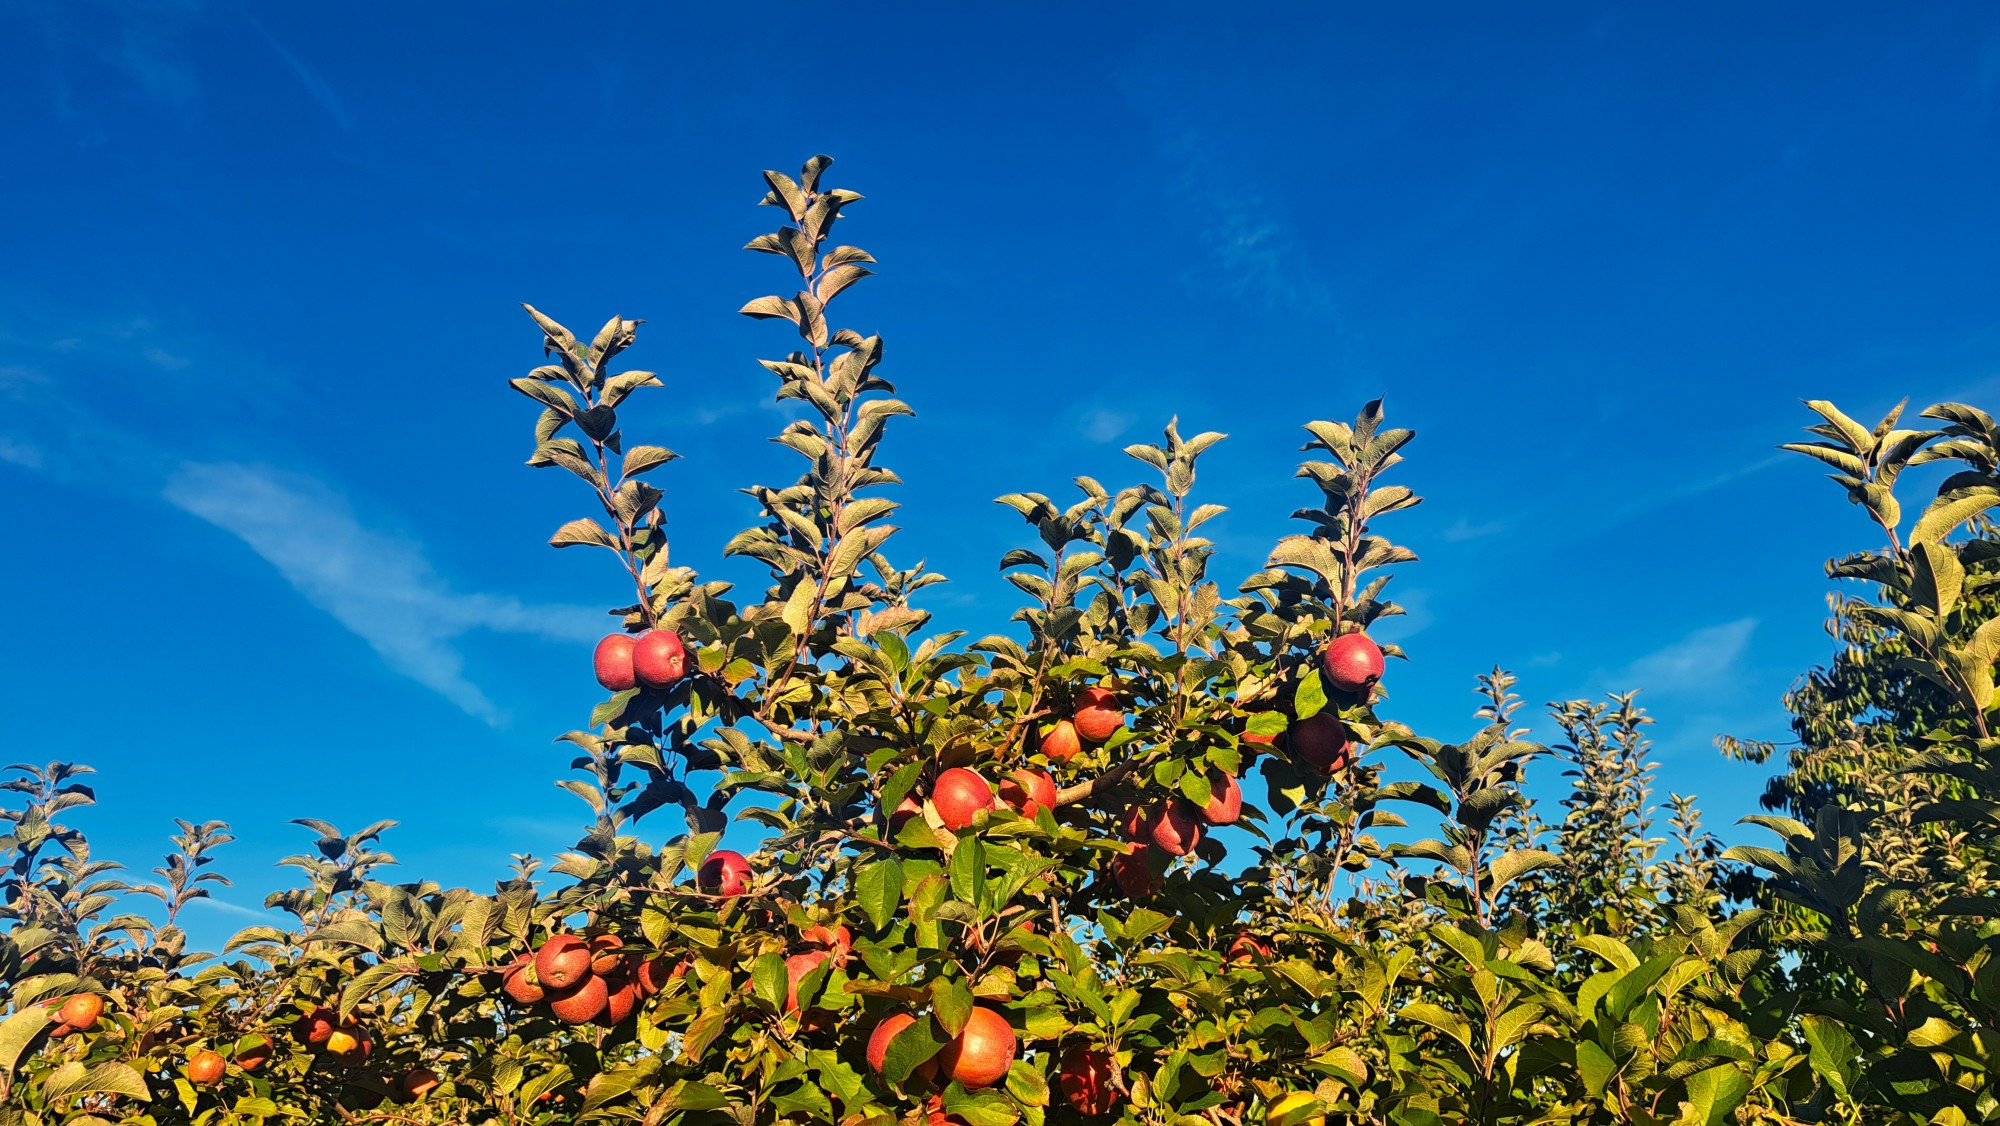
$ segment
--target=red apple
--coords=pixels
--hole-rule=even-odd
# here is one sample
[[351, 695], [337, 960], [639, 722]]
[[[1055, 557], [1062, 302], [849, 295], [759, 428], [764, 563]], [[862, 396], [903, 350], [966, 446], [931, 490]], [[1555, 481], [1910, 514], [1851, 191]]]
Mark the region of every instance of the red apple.
[[1129, 898], [1147, 898], [1160, 892], [1164, 885], [1165, 858], [1154, 849], [1138, 846], [1130, 852], [1115, 858], [1110, 865], [1110, 874], [1117, 885]]
[[1124, 724], [1124, 714], [1116, 696], [1109, 690], [1099, 687], [1091, 687], [1078, 694], [1073, 715], [1075, 730], [1083, 739], [1093, 742], [1102, 742], [1108, 739]]
[[190, 1056], [184, 1072], [188, 1081], [195, 1086], [209, 1086], [221, 1081], [226, 1071], [226, 1062], [222, 1056], [212, 1050], [201, 1050]]
[[637, 682], [647, 688], [657, 690], [669, 688], [685, 676], [687, 665], [686, 648], [680, 636], [672, 630], [658, 629], [639, 636], [632, 649], [632, 663]]
[[1380, 648], [1363, 633], [1355, 632], [1336, 637], [1326, 648], [1322, 658], [1324, 670], [1329, 684], [1344, 692], [1357, 694], [1369, 690], [1380, 680], [1385, 668], [1384, 656]]
[[600, 975], [610, 974], [624, 961], [619, 951], [622, 942], [615, 934], [597, 934], [589, 939], [589, 945], [592, 957], [590, 968], [592, 973]]
[[700, 867], [697, 878], [698, 885], [704, 891], [725, 897], [741, 896], [746, 891], [751, 872], [748, 860], [740, 853], [730, 850], [720, 850], [711, 854]]
[[890, 1042], [904, 1029], [914, 1024], [916, 1018], [906, 1013], [895, 1013], [882, 1020], [873, 1031], [866, 1046], [865, 1057], [871, 1070], [881, 1075]]
[[509, 998], [522, 1005], [529, 1005], [540, 1002], [545, 995], [534, 969], [535, 958], [534, 954], [522, 953], [503, 972], [502, 984], [503, 990]]
[[593, 957], [590, 945], [575, 935], [559, 934], [550, 937], [536, 953], [535, 966], [537, 980], [549, 992], [567, 992], [591, 974]]
[[995, 1010], [974, 1005], [961, 1032], [938, 1052], [940, 1073], [971, 1091], [989, 1086], [1005, 1077], [1018, 1049], [1018, 1042], [1015, 1032], [1005, 1017]]
[[69, 997], [62, 1005], [58, 1013], [62, 1026], [68, 1030], [66, 1034], [91, 1030], [96, 1025], [104, 1010], [104, 999], [96, 994], [79, 994]]
[[405, 1075], [399, 1085], [400, 1091], [403, 1101], [418, 1101], [441, 1084], [441, 1080], [437, 1073], [428, 1068], [417, 1068]]
[[577, 984], [566, 990], [549, 992], [548, 1002], [551, 1013], [559, 1019], [573, 1025], [582, 1025], [596, 1020], [606, 1009], [610, 991], [604, 978], [591, 975], [583, 977]]
[[236, 1064], [245, 1072], [254, 1072], [273, 1057], [275, 1053], [275, 1045], [268, 1037], [261, 1034], [253, 1034], [243, 1038], [237, 1042], [234, 1055]]
[[628, 963], [627, 971], [636, 987], [641, 998], [652, 996], [660, 991], [670, 981], [685, 971], [685, 967], [676, 967], [665, 955], [644, 960], [635, 955]]
[[789, 956], [786, 960], [788, 986], [785, 1008], [785, 1012], [796, 1012], [799, 1007], [799, 987], [804, 978], [829, 958], [828, 951], [815, 950]]
[[354, 1024], [346, 1024], [335, 1029], [326, 1040], [324, 1046], [327, 1053], [348, 1063], [357, 1063], [366, 1059], [372, 1053], [372, 1039], [365, 1030]]
[[1115, 1104], [1116, 1094], [1112, 1088], [1113, 1057], [1109, 1053], [1097, 1048], [1079, 1044], [1071, 1047], [1063, 1056], [1059, 1065], [1058, 1086], [1067, 1101], [1079, 1113], [1089, 1118], [1107, 1114]]
[[614, 1028], [632, 1015], [641, 996], [641, 990], [635, 978], [624, 972], [622, 968], [603, 978], [606, 985], [607, 993], [604, 1011], [595, 1018], [597, 1025], [606, 1028]]
[[1071, 720], [1064, 719], [1057, 722], [1041, 739], [1040, 750], [1052, 763], [1064, 763], [1081, 753], [1081, 741], [1075, 725]]
[[1194, 849], [1201, 839], [1202, 829], [1198, 812], [1192, 804], [1180, 798], [1172, 798], [1161, 802], [1154, 806], [1147, 820], [1148, 837], [1151, 843], [1170, 856], [1183, 856]]
[[931, 803], [945, 827], [955, 831], [965, 829], [971, 825], [977, 812], [991, 808], [994, 802], [994, 791], [988, 782], [979, 774], [969, 769], [960, 767], [948, 769], [939, 775], [932, 789]]
[[1202, 809], [1202, 814], [1209, 823], [1215, 825], [1233, 824], [1240, 819], [1242, 807], [1242, 792], [1239, 782], [1231, 773], [1218, 769], [1211, 769], [1207, 775], [1211, 797]]
[[922, 812], [922, 805], [915, 796], [906, 794], [901, 800], [895, 810], [887, 816], [889, 839], [893, 839], [900, 831], [903, 825], [913, 816], [920, 816]]
[[632, 657], [636, 638], [626, 634], [613, 634], [605, 637], [597, 644], [593, 657], [594, 672], [601, 686], [613, 692], [629, 690], [637, 685]]
[[817, 925], [801, 930], [801, 941], [827, 950], [837, 965], [843, 965], [848, 961], [853, 941], [851, 929], [844, 925], [837, 924], [833, 926]]
[[1273, 951], [1269, 944], [1245, 931], [1239, 931], [1226, 951], [1226, 959], [1231, 962], [1249, 962], [1271, 958]]
[[1287, 747], [1295, 758], [1323, 774], [1331, 774], [1345, 768], [1352, 761], [1351, 744], [1346, 728], [1332, 711], [1324, 710], [1292, 725], [1287, 737]]
[[333, 1010], [321, 1005], [308, 1014], [301, 1016], [292, 1029], [294, 1037], [299, 1043], [316, 1046], [324, 1044], [336, 1029], [337, 1014]]
[[1032, 819], [1044, 808], [1052, 810], [1056, 807], [1057, 791], [1053, 778], [1045, 772], [1028, 769], [1021, 769], [1013, 772], [999, 787], [1000, 799], [1020, 812], [1022, 816]]

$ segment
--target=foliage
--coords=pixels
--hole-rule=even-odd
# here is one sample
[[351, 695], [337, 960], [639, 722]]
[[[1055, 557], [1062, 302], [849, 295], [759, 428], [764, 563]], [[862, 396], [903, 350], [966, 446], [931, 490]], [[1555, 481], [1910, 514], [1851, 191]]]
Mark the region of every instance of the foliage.
[[[526, 855], [492, 893], [386, 879], [385, 821], [351, 834], [311, 819], [295, 887], [268, 900], [289, 921], [245, 929], [217, 958], [187, 950], [175, 917], [220, 878], [207, 870], [226, 827], [182, 823], [157, 885], [122, 883], [63, 816], [94, 799], [77, 766], [13, 767], [0, 942], [0, 1122], [809, 1123], [992, 1126], [1107, 1120], [1175, 1126], [1342, 1121], [1409, 1124], [1965, 1121], [1995, 1116], [1985, 1052], [1996, 985], [1988, 914], [1970, 875], [1999, 816], [1987, 722], [1999, 628], [1984, 617], [1991, 538], [1946, 539], [2000, 499], [1993, 424], [1967, 407], [1933, 407], [1940, 432], [1865, 431], [1823, 403], [1818, 453], [1891, 535], [1887, 552], [1842, 566], [1885, 592], [1852, 616], [1907, 646], [1894, 667], [1934, 685], [1903, 769], [1950, 780], [1914, 808], [1827, 802], [1810, 823], [1767, 817], [1785, 848], [1734, 850], [1786, 912], [1725, 911], [1716, 852], [1688, 798], [1670, 798], [1673, 849], [1657, 838], [1643, 716], [1631, 696], [1551, 706], [1567, 742], [1553, 751], [1526, 738], [1508, 673], [1485, 675], [1476, 728], [1450, 743], [1386, 716], [1369, 628], [1399, 611], [1386, 595], [1393, 569], [1416, 560], [1377, 525], [1420, 499], [1392, 477], [1413, 437], [1369, 402], [1352, 421], [1307, 423], [1309, 503], [1257, 573], [1225, 589], [1204, 530], [1224, 509], [1196, 498], [1197, 460], [1224, 437], [1166, 426], [1159, 442], [1128, 447], [1146, 479], [1116, 488], [1080, 476], [1067, 503], [1027, 490], [998, 498], [1028, 529], [999, 567], [1027, 599], [1005, 635], [934, 631], [914, 597], [943, 577], [890, 560], [897, 476], [880, 460], [888, 422], [913, 414], [881, 372], [885, 345], [829, 319], [875, 258], [831, 235], [859, 194], [821, 185], [830, 160], [816, 156], [797, 178], [765, 173], [780, 228], [749, 243], [797, 272], [797, 288], [742, 307], [797, 334], [784, 359], [761, 361], [801, 413], [775, 439], [803, 459], [795, 481], [747, 489], [761, 516], [724, 547], [769, 571], [753, 598], [671, 561], [663, 506], [672, 451], [625, 437], [631, 396], [665, 386], [653, 372], [612, 370], [640, 323], [615, 316], [588, 340], [532, 307], [547, 360], [511, 385], [538, 406], [530, 464], [579, 478], [593, 509], [559, 526], [550, 543], [605, 552], [632, 585], [596, 660], [609, 694], [562, 743], [587, 830], [546, 868]], [[1963, 463], [1903, 543], [1893, 489], [1898, 469], [1928, 459]], [[1543, 824], [1520, 788], [1530, 764], [1554, 757], [1576, 778], [1559, 823]], [[1846, 993], [1796, 990], [1785, 956], [1848, 966]], [[1913, 868], [1870, 835], [1899, 817], [1938, 844]], [[1968, 866], [1948, 896], [1925, 892], [1943, 861]], [[752, 824], [752, 855], [721, 847], [731, 820]], [[162, 901], [158, 915], [122, 908], [128, 893]]]

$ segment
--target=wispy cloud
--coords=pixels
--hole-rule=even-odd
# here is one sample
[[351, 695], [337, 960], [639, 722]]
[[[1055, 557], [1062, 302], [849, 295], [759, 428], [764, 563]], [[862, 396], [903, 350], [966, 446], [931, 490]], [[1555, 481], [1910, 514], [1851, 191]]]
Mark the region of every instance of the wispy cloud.
[[1128, 414], [1100, 408], [1086, 412], [1079, 421], [1079, 427], [1084, 437], [1090, 441], [1100, 443], [1109, 442], [1124, 434], [1134, 419]]
[[1219, 291], [1232, 298], [1259, 303], [1276, 310], [1327, 318], [1336, 312], [1333, 293], [1307, 251], [1293, 234], [1283, 211], [1262, 192], [1226, 172], [1210, 154], [1214, 149], [1200, 130], [1185, 127], [1161, 140], [1162, 155], [1177, 171], [1173, 194], [1197, 203], [1201, 220], [1194, 233], [1217, 267], [1188, 276], [1189, 284], [1204, 294]]
[[267, 922], [278, 921], [284, 917], [275, 911], [249, 907], [217, 898], [212, 895], [191, 901], [189, 906], [243, 918]]
[[29, 469], [39, 469], [43, 463], [41, 451], [36, 447], [26, 442], [0, 435], [0, 460]]
[[1746, 649], [1758, 622], [1754, 616], [1695, 630], [1680, 639], [1635, 660], [1611, 677], [1618, 689], [1639, 688], [1658, 693], [1687, 692], [1718, 687], [1729, 676]]
[[458, 592], [438, 576], [417, 545], [378, 534], [364, 527], [343, 499], [319, 482], [257, 466], [218, 463], [185, 465], [168, 481], [164, 496], [171, 503], [235, 535], [279, 570], [305, 598], [368, 642], [391, 668], [434, 690], [471, 715], [496, 725], [503, 718], [487, 695], [466, 676], [463, 657], [454, 643], [470, 630], [483, 629], [585, 643], [601, 632], [602, 613], [581, 607], [528, 605], [510, 597]]
[[1450, 528], [1445, 529], [1441, 537], [1448, 542], [1461, 542], [1485, 537], [1503, 532], [1509, 527], [1505, 521], [1498, 520], [1482, 521], [1476, 523], [1461, 515]]
[[271, 49], [299, 81], [312, 101], [344, 129], [352, 129], [355, 125], [332, 89], [316, 70], [283, 44], [260, 23], [253, 21], [253, 25]]

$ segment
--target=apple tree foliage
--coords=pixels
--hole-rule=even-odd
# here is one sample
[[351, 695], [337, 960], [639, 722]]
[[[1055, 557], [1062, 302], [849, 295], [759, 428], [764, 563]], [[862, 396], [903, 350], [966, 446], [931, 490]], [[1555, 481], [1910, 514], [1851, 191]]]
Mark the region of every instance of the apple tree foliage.
[[[95, 798], [77, 764], [12, 767], [0, 847], [0, 1123], [373, 1123], [930, 1126], [1563, 1123], [1973, 1122], [2000, 1119], [1990, 1059], [2000, 987], [1989, 843], [2000, 822], [2000, 743], [1993, 735], [2000, 557], [1983, 515], [2000, 502], [2000, 428], [1972, 407], [1930, 407], [1934, 429], [1865, 428], [1823, 402], [1809, 453], [1882, 528], [1885, 547], [1832, 566], [1871, 593], [1839, 605], [1853, 659], [1799, 727], [1810, 754], [1870, 783], [1822, 789], [1807, 818], [1758, 818], [1776, 839], [1722, 855], [1686, 797], [1670, 799], [1672, 841], [1657, 837], [1643, 713], [1631, 695], [1550, 705], [1559, 747], [1532, 742], [1505, 670], [1479, 676], [1475, 723], [1440, 738], [1399, 723], [1380, 687], [1326, 669], [1328, 646], [1396, 613], [1389, 577], [1417, 557], [1381, 527], [1420, 500], [1398, 477], [1412, 435], [1369, 402], [1352, 421], [1307, 422], [1298, 524], [1242, 582], [1215, 579], [1196, 465], [1223, 435], [1179, 430], [1131, 447], [1137, 482], [1000, 496], [1022, 539], [997, 563], [1024, 598], [1010, 631], [982, 637], [934, 628], [918, 594], [943, 577], [894, 559], [897, 476], [880, 458], [890, 426], [915, 413], [886, 378], [883, 339], [837, 325], [835, 303], [876, 261], [832, 232], [860, 195], [821, 184], [830, 160], [816, 156], [798, 176], [764, 175], [779, 228], [748, 244], [797, 278], [741, 309], [789, 337], [781, 358], [760, 361], [799, 414], [774, 439], [799, 456], [797, 479], [748, 489], [761, 516], [723, 548], [769, 573], [758, 591], [704, 578], [670, 554], [663, 505], [674, 452], [624, 433], [626, 403], [663, 379], [618, 365], [640, 324], [617, 316], [586, 338], [532, 307], [545, 361], [511, 384], [537, 407], [529, 465], [574, 476], [589, 499], [550, 542], [600, 553], [631, 591], [615, 619], [629, 635], [671, 632], [686, 645], [687, 674], [610, 692], [561, 743], [588, 829], [547, 868], [528, 856], [490, 893], [393, 879], [381, 822], [354, 833], [310, 819], [295, 886], [268, 901], [285, 922], [247, 928], [214, 955], [189, 949], [178, 914], [224, 879], [211, 868], [228, 827], [182, 822], [154, 881], [124, 879], [64, 817]], [[1555, 821], [1543, 821], [1522, 789], [1527, 771], [1548, 767], [1575, 779]], [[1932, 462], [1950, 471], [1910, 525], [1895, 494], [1903, 469]], [[732, 820], [755, 823], [742, 869], [722, 841]]]

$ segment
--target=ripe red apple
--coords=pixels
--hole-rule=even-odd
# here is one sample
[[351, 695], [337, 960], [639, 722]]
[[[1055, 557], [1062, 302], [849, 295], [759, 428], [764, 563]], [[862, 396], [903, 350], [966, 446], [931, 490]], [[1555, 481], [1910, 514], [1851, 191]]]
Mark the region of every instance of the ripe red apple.
[[995, 1010], [974, 1005], [961, 1032], [938, 1052], [940, 1073], [970, 1090], [986, 1087], [1004, 1078], [1019, 1046], [1016, 1034], [1005, 1017]]
[[1242, 807], [1242, 793], [1240, 784], [1234, 775], [1219, 769], [1211, 769], [1207, 775], [1211, 797], [1202, 809], [1202, 815], [1212, 825], [1233, 824], [1240, 819]]
[[1351, 743], [1346, 728], [1332, 711], [1324, 710], [1292, 725], [1288, 733], [1287, 746], [1293, 757], [1323, 774], [1335, 773], [1345, 768], [1352, 760]]
[[544, 989], [551, 991], [569, 991], [591, 974], [593, 957], [591, 947], [583, 939], [567, 934], [558, 934], [550, 937], [535, 954], [535, 969], [537, 978]]
[[648, 959], [634, 955], [628, 961], [626, 970], [637, 989], [639, 998], [649, 997], [659, 992], [677, 974], [670, 958], [665, 955]]
[[1032, 819], [1044, 808], [1052, 810], [1056, 809], [1057, 791], [1053, 778], [1045, 772], [1028, 769], [1021, 769], [1013, 772], [999, 787], [1000, 799], [1020, 812], [1022, 816]]
[[1116, 1095], [1112, 1088], [1112, 1072], [1113, 1060], [1109, 1052], [1079, 1043], [1065, 1052], [1059, 1065], [1058, 1086], [1067, 1101], [1080, 1114], [1091, 1117], [1107, 1114], [1115, 1104]]
[[749, 862], [741, 853], [730, 850], [719, 850], [710, 854], [698, 871], [697, 882], [702, 891], [725, 897], [737, 897], [746, 892], [751, 872]]
[[1114, 694], [1105, 688], [1091, 687], [1078, 694], [1072, 717], [1076, 731], [1083, 739], [1093, 742], [1102, 742], [1108, 739], [1123, 725], [1124, 719], [1122, 708]]
[[190, 1056], [184, 1072], [189, 1082], [196, 1086], [208, 1086], [220, 1082], [226, 1071], [226, 1062], [222, 1056], [211, 1050], [201, 1050]]
[[503, 990], [509, 998], [522, 1005], [529, 1005], [540, 1002], [545, 995], [535, 971], [535, 955], [524, 953], [517, 956], [503, 972], [502, 984]]
[[559, 1019], [573, 1025], [582, 1025], [595, 1020], [606, 1008], [610, 992], [604, 979], [590, 974], [568, 990], [549, 993], [548, 1003], [551, 1013]]
[[1329, 684], [1344, 692], [1361, 694], [1370, 689], [1379, 681], [1385, 670], [1384, 656], [1380, 648], [1362, 632], [1343, 634], [1330, 642], [1323, 653], [1323, 668]]
[[1226, 959], [1231, 962], [1249, 962], [1271, 958], [1273, 951], [1269, 944], [1246, 932], [1238, 932], [1226, 952]]
[[895, 810], [886, 817], [888, 825], [888, 838], [893, 839], [901, 830], [904, 824], [913, 816], [920, 816], [922, 812], [922, 805], [914, 795], [906, 794], [901, 800]]
[[65, 1035], [89, 1030], [96, 1025], [104, 1010], [104, 999], [97, 994], [79, 994], [70, 997], [62, 1004], [58, 1015], [65, 1032], [59, 1029], [59, 1034]]
[[656, 629], [639, 636], [633, 646], [632, 660], [635, 677], [639, 684], [649, 689], [660, 690], [669, 688], [686, 674], [687, 662], [686, 648], [680, 636], [672, 630]]
[[1115, 883], [1129, 898], [1147, 898], [1160, 892], [1164, 885], [1165, 858], [1154, 849], [1138, 846], [1130, 852], [1114, 858], [1110, 865], [1110, 873]]
[[365, 1060], [372, 1051], [372, 1040], [366, 1031], [352, 1024], [337, 1027], [325, 1041], [325, 1050], [329, 1054], [350, 1063]]
[[865, 1057], [871, 1070], [881, 1075], [889, 1044], [899, 1032], [915, 1023], [916, 1018], [907, 1013], [895, 1013], [882, 1020], [873, 1031], [866, 1046]]
[[641, 995], [640, 989], [635, 979], [625, 974], [621, 969], [603, 978], [607, 989], [607, 996], [604, 1011], [595, 1018], [598, 1025], [605, 1028], [614, 1028], [630, 1017], [636, 1008]]
[[589, 948], [591, 952], [590, 972], [601, 976], [610, 974], [619, 967], [623, 960], [619, 950], [622, 941], [614, 934], [598, 934], [589, 939]]
[[967, 768], [958, 767], [946, 770], [936, 779], [931, 796], [931, 803], [945, 827], [955, 831], [964, 829], [971, 825], [977, 812], [991, 808], [994, 802], [994, 790], [981, 775]]
[[324, 1005], [300, 1017], [293, 1027], [293, 1036], [299, 1043], [314, 1046], [323, 1045], [335, 1031], [338, 1014]]
[[1201, 839], [1202, 829], [1198, 811], [1191, 803], [1179, 798], [1171, 798], [1156, 804], [1152, 809], [1146, 823], [1147, 835], [1150, 842], [1169, 856], [1183, 856], [1193, 850]]
[[1041, 739], [1040, 750], [1052, 763], [1064, 763], [1081, 753], [1081, 741], [1076, 726], [1071, 720], [1059, 720]]
[[801, 941], [827, 950], [837, 965], [845, 965], [849, 958], [853, 941], [852, 932], [846, 925], [837, 924], [833, 926], [817, 925], [801, 930]]
[[602, 638], [595, 648], [593, 658], [595, 676], [602, 687], [613, 692], [629, 690], [637, 685], [632, 656], [636, 638], [627, 634], [612, 634]]
[[259, 1034], [253, 1034], [238, 1041], [235, 1050], [235, 1062], [244, 1072], [254, 1072], [273, 1057], [275, 1050], [275, 1045], [269, 1038]]
[[829, 958], [828, 951], [816, 950], [789, 956], [786, 960], [788, 986], [785, 1008], [785, 1012], [796, 1012], [799, 1007], [799, 987], [804, 978]]
[[437, 1073], [428, 1068], [417, 1068], [405, 1075], [398, 1087], [403, 1101], [418, 1101], [441, 1084], [441, 1080]]

